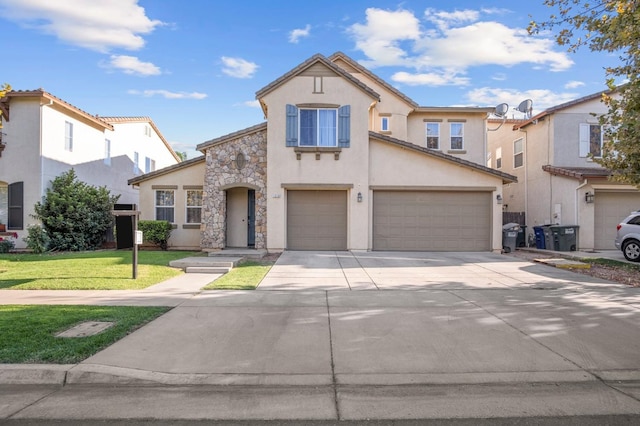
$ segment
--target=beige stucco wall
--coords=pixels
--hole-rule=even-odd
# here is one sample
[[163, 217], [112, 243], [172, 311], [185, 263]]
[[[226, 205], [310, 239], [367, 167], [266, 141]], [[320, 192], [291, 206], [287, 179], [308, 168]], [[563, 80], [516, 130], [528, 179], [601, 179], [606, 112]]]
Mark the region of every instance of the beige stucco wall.
[[[434, 189], [438, 187], [445, 190], [472, 190], [476, 189], [485, 192], [491, 192], [493, 202], [492, 225], [492, 250], [500, 251], [502, 247], [502, 206], [495, 202], [497, 195], [502, 195], [502, 179], [494, 176], [443, 160], [432, 157], [378, 141], [372, 140], [370, 146], [370, 170], [369, 181], [370, 187], [401, 187], [405, 189]], [[366, 202], [369, 210], [368, 247], [372, 247], [372, 192], [370, 188]]]
[[[486, 135], [485, 126], [486, 113], [474, 113], [474, 114], [458, 112], [454, 113], [436, 112], [431, 113], [423, 112], [417, 112], [410, 115], [408, 119], [407, 140], [426, 148], [426, 119], [430, 120], [440, 120], [440, 151], [478, 164], [485, 165], [486, 161], [486, 152], [485, 143]], [[463, 143], [463, 150], [450, 150], [450, 124], [455, 122], [461, 122], [464, 124]]]
[[[365, 192], [368, 184], [368, 130], [370, 107], [374, 99], [342, 77], [324, 77], [324, 94], [313, 94], [313, 79], [309, 77], [295, 77], [286, 84], [271, 92], [264, 99], [269, 112], [267, 163], [268, 167], [267, 194], [267, 249], [275, 251], [286, 248], [286, 186], [292, 184], [309, 184], [308, 188], [326, 188], [330, 185], [352, 186], [353, 190], [349, 191], [348, 245], [350, 249], [362, 250], [367, 249], [366, 227], [361, 218], [367, 215], [366, 204], [354, 201], [358, 191]], [[303, 153], [298, 161], [293, 148], [285, 146], [286, 104], [304, 104], [306, 103], [321, 103], [351, 106], [350, 147], [341, 150], [338, 161], [332, 153], [322, 153], [317, 161], [315, 153]]]
[[185, 249], [200, 250], [201, 234], [200, 226], [186, 223], [186, 188], [191, 189], [195, 186], [204, 186], [205, 164], [204, 160], [187, 167], [177, 169], [171, 173], [164, 174], [145, 180], [139, 184], [140, 199], [138, 208], [141, 212], [140, 220], [155, 220], [155, 188], [175, 188], [175, 209], [174, 213], [175, 225], [168, 243], [170, 249]]

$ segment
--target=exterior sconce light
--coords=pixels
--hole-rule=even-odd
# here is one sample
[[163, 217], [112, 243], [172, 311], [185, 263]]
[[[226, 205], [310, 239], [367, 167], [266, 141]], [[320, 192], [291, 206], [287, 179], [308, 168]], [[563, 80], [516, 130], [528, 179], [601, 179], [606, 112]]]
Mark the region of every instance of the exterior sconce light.
[[499, 193], [496, 197], [497, 204], [501, 204], [503, 203], [503, 199], [501, 195]]
[[358, 192], [357, 197], [357, 202], [360, 203], [363, 201], [363, 197], [361, 192]]
[[585, 202], [589, 204], [592, 203], [594, 203], [595, 194], [592, 193], [588, 191], [585, 194]]

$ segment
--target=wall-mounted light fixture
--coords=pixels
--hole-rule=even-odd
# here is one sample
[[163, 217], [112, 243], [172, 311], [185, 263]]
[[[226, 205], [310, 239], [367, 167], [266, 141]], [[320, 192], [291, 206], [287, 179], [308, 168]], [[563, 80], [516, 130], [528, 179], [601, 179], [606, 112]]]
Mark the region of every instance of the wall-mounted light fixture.
[[363, 201], [363, 197], [361, 192], [358, 192], [357, 197], [357, 202], [359, 203]]
[[592, 203], [594, 203], [595, 194], [592, 193], [588, 191], [585, 194], [585, 202], [589, 204]]
[[497, 204], [501, 204], [503, 203], [503, 199], [501, 195], [499, 193], [496, 197]]

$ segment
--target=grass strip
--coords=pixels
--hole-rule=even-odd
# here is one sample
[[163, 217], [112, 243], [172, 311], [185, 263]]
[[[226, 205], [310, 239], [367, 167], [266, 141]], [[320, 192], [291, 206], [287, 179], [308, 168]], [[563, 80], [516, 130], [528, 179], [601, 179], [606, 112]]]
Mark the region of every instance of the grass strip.
[[[112, 344], [143, 325], [171, 309], [166, 307], [77, 306], [43, 305], [0, 305], [0, 363], [36, 363], [71, 364], [80, 362]], [[78, 338], [59, 338], [54, 335], [85, 321], [110, 321], [115, 323], [113, 327], [97, 335]]]
[[204, 290], [254, 290], [274, 264], [274, 262], [246, 261], [234, 267], [231, 271], [204, 287]]
[[102, 250], [104, 251], [50, 254], [0, 254], [0, 289], [33, 290], [106, 290], [141, 289], [184, 273], [179, 269], [168, 267], [170, 261], [186, 257], [203, 255], [199, 252], [169, 251], [140, 251], [138, 257], [138, 272], [136, 281], [132, 279], [132, 252], [128, 251]]

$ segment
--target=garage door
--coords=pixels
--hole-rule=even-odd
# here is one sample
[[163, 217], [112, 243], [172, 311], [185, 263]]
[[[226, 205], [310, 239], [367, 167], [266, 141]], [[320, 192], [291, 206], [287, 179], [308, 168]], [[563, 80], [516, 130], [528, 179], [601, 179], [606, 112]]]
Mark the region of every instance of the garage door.
[[606, 192], [596, 191], [595, 196], [594, 229], [594, 249], [615, 249], [614, 242], [616, 235], [616, 225], [633, 211], [640, 209], [640, 194], [628, 192]]
[[373, 250], [439, 251], [489, 251], [491, 244], [491, 194], [486, 192], [404, 191], [375, 191], [373, 205]]
[[287, 191], [287, 249], [292, 250], [347, 250], [347, 191], [316, 191], [308, 190], [300, 191], [299, 190]]

